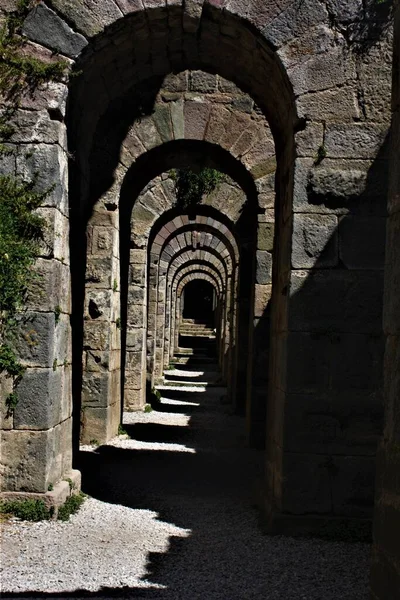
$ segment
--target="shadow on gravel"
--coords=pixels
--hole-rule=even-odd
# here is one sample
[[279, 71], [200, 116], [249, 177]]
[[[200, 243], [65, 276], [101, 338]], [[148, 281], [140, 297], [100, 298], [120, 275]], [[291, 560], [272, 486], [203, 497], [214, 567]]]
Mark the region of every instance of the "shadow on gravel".
[[188, 439], [192, 438], [191, 432], [186, 427], [180, 426], [167, 425], [147, 423], [139, 423], [132, 425], [124, 425], [124, 429], [131, 438], [138, 441], [161, 443], [165, 442], [172, 443], [183, 443]]
[[[263, 468], [263, 453], [245, 448], [242, 417], [228, 416], [216, 397], [206, 396], [205, 405], [191, 415], [189, 427], [152, 424], [125, 425], [126, 430], [138, 440], [152, 443], [166, 441], [181, 445], [181, 451], [168, 451], [156, 445], [150, 450], [103, 446], [92, 452], [80, 452], [78, 467], [82, 471], [83, 491], [102, 502], [156, 512], [158, 521], [172, 524], [187, 531], [188, 537], [169, 536], [168, 549], [147, 553], [147, 574], [143, 582], [148, 588], [137, 587], [103, 588], [96, 592], [79, 591], [56, 593], [19, 593], [3, 595], [3, 600], [38, 598], [47, 599], [87, 598], [96, 599], [119, 598], [173, 600], [319, 600], [365, 600], [365, 576], [368, 558], [360, 562], [358, 549], [348, 545], [346, 550], [315, 540], [300, 541], [289, 538], [263, 536], [258, 529], [255, 499]], [[135, 539], [126, 549], [131, 552], [134, 566]], [[154, 549], [160, 546], [155, 539]]]

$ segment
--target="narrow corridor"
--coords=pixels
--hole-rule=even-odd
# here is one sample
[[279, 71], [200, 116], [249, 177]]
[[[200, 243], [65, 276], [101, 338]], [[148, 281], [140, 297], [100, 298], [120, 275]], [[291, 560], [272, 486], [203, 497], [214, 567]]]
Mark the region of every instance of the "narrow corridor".
[[[165, 383], [159, 387], [163, 398], [151, 413], [125, 413], [124, 426], [127, 433], [96, 449], [84, 447], [80, 455], [84, 491], [91, 496], [69, 523], [11, 523], [5, 529], [4, 536], [13, 540], [3, 561], [3, 581], [4, 599], [19, 597], [39, 597], [34, 592], [47, 591], [41, 597], [79, 597], [84, 589], [93, 597], [153, 598], [163, 600], [302, 600], [367, 600], [369, 545], [267, 536], [260, 532], [257, 508], [257, 489], [262, 483], [262, 453], [245, 447], [244, 418], [231, 414], [213, 357], [213, 338], [197, 338], [197, 346], [179, 348], [171, 368], [165, 372]], [[181, 343], [192, 339], [181, 335]]]

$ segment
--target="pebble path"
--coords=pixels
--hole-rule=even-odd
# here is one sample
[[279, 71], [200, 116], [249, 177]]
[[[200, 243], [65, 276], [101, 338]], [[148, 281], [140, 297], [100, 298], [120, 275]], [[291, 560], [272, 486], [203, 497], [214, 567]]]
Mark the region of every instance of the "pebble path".
[[100, 448], [82, 447], [80, 459], [84, 490], [89, 496], [80, 510], [66, 522], [21, 523], [15, 520], [3, 524], [1, 572], [2, 600], [14, 598], [135, 598], [173, 600], [368, 600], [369, 545], [264, 535], [258, 525], [258, 514], [254, 505], [255, 491], [262, 478], [262, 453], [245, 447], [243, 418], [231, 414], [223, 402], [224, 388], [179, 388], [170, 390], [157, 409], [150, 413], [129, 413], [125, 415], [124, 426], [131, 439], [121, 435]]

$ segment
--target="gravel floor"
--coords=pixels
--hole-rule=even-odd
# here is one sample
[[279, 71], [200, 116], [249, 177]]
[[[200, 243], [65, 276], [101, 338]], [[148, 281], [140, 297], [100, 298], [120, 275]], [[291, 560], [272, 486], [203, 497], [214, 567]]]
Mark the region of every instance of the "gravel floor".
[[221, 401], [225, 391], [221, 388], [187, 392], [181, 388], [170, 393], [174, 398], [164, 398], [158, 411], [126, 415], [125, 428], [132, 439], [122, 436], [97, 449], [83, 447], [80, 459], [85, 490], [90, 496], [79, 512], [66, 523], [56, 522], [27, 523], [9, 522], [3, 526], [1, 575], [3, 598], [102, 598], [115, 597], [169, 600], [366, 600], [368, 596], [368, 572], [369, 546], [365, 544], [348, 544], [262, 535], [257, 524], [257, 512], [254, 507], [254, 492], [262, 470], [262, 455], [244, 447], [243, 420], [229, 414]]

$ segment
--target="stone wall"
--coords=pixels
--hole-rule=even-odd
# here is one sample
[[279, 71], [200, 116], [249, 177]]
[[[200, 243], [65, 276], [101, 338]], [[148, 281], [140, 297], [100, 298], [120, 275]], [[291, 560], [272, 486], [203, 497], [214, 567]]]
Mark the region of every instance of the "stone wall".
[[[30, 50], [49, 54], [47, 48], [60, 51], [74, 63], [80, 75], [70, 80], [67, 117], [52, 108], [52, 91], [46, 91], [42, 103], [29, 109], [29, 117], [49, 125], [28, 128], [34, 137], [14, 142], [37, 146], [38, 167], [63, 200], [50, 207], [66, 217], [60, 205], [67, 200], [65, 144], [56, 136], [67, 127], [70, 160], [69, 205], [73, 291], [75, 406], [80, 413], [81, 386], [87, 437], [103, 441], [116, 433], [119, 415], [120, 375], [120, 295], [124, 284], [117, 272], [138, 274], [138, 256], [119, 255], [122, 239], [127, 247], [133, 203], [150, 181], [174, 167], [208, 165], [227, 173], [241, 187], [238, 204], [247, 196], [239, 225], [245, 267], [239, 286], [246, 280], [247, 292], [240, 297], [249, 318], [256, 314], [254, 327], [237, 327], [238, 346], [251, 355], [251, 343], [266, 337], [270, 310], [271, 350], [255, 355], [243, 380], [250, 383], [250, 422], [263, 423], [267, 408], [267, 477], [265, 505], [270, 524], [279, 524], [281, 515], [303, 518], [304, 513], [328, 517], [369, 518], [371, 511], [375, 448], [380, 429], [382, 350], [381, 312], [389, 107], [386, 101], [390, 87], [391, 35], [385, 3], [352, 1], [278, 0], [274, 3], [212, 0], [197, 3], [159, 0], [101, 0], [90, 10], [77, 0], [52, 0], [51, 8], [41, 1], [24, 23]], [[50, 323], [40, 363], [30, 362], [30, 369], [51, 375], [48, 361], [55, 356], [51, 340], [56, 339], [56, 323]], [[230, 93], [232, 81], [245, 94], [236, 106], [225, 107], [220, 97]], [[181, 88], [158, 97], [170, 73], [185, 74], [176, 80]], [[50, 472], [59, 464], [57, 451], [43, 455], [43, 471]], [[54, 398], [60, 416], [63, 393], [46, 394], [48, 407]], [[31, 309], [41, 318], [52, 319], [48, 305]], [[62, 272], [62, 261], [52, 257], [51, 278]], [[145, 352], [143, 330], [133, 346], [135, 353]], [[14, 429], [3, 434], [19, 447], [18, 436], [23, 434]], [[80, 384], [83, 318], [85, 369]], [[155, 213], [142, 207], [144, 221], [156, 219]], [[30, 169], [30, 159], [22, 156], [18, 168]], [[238, 357], [238, 369], [249, 366]], [[274, 238], [271, 275], [271, 232]], [[260, 212], [246, 212], [250, 204]], [[46, 432], [57, 428], [51, 421]], [[259, 426], [256, 439], [264, 438]], [[61, 279], [69, 287], [67, 273]]]
[[395, 26], [395, 52], [393, 66], [393, 84], [392, 107], [393, 111], [391, 144], [392, 150], [389, 194], [386, 256], [384, 326], [386, 337], [385, 370], [385, 427], [377, 458], [377, 486], [374, 523], [374, 542], [371, 577], [372, 599], [395, 600], [399, 597], [400, 583], [400, 406], [400, 7], [397, 2]]
[[[68, 171], [66, 127], [64, 122], [68, 89], [63, 83], [48, 83], [23, 96], [13, 119], [15, 130], [7, 143], [12, 155], [2, 155], [0, 161], [0, 173], [28, 180], [39, 174], [37, 187], [42, 191], [50, 190], [44, 204], [38, 211], [46, 220], [47, 228], [35, 270], [38, 275], [29, 289], [25, 309], [20, 318], [19, 335], [14, 344], [26, 372], [18, 388], [18, 403], [13, 411], [7, 411], [4, 403], [9, 391], [9, 382], [3, 372], [1, 384], [1, 489], [15, 495], [20, 493], [45, 494], [48, 504], [59, 503], [66, 498], [68, 486], [63, 479], [72, 478], [79, 485], [79, 474], [72, 470], [72, 404], [71, 381], [72, 368], [70, 315], [71, 305], [69, 242]], [[29, 43], [25, 51], [46, 62], [54, 61], [52, 53], [45, 48]]]

